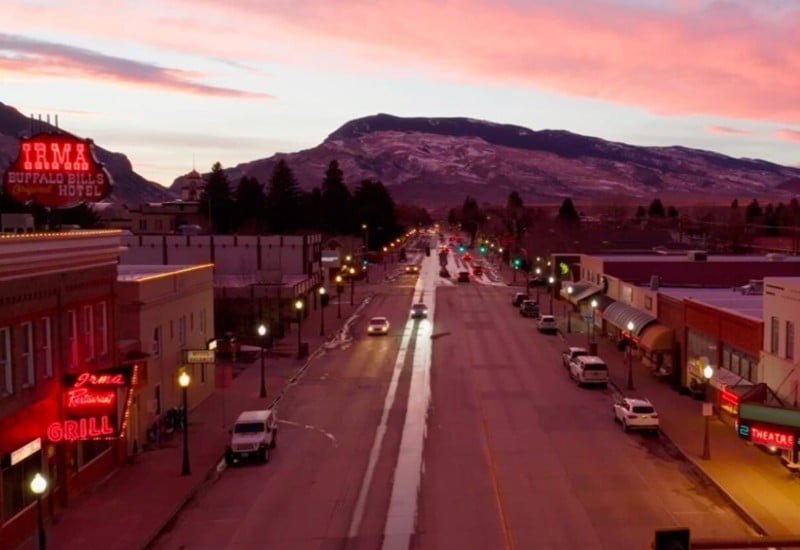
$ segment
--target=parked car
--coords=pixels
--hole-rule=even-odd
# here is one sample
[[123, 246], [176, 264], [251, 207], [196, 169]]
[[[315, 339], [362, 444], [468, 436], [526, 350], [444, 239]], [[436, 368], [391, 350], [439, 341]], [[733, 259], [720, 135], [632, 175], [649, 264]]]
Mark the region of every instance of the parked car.
[[468, 271], [459, 271], [457, 277], [457, 282], [470, 282], [470, 275]]
[[369, 320], [367, 329], [368, 335], [384, 335], [388, 333], [390, 327], [390, 323], [386, 317], [374, 317]]
[[659, 428], [659, 417], [655, 408], [649, 400], [640, 398], [624, 398], [615, 402], [612, 407], [615, 421], [619, 421], [626, 432], [632, 429], [638, 429], [647, 430], [657, 433]]
[[547, 286], [547, 279], [541, 276], [537, 276], [529, 279], [528, 283], [528, 287], [532, 288], [536, 287]]
[[518, 292], [514, 294], [512, 298], [512, 302], [511, 302], [514, 307], [520, 307], [521, 303], [525, 300], [528, 299], [528, 295], [526, 293], [522, 292]]
[[576, 357], [576, 360], [571, 361], [569, 371], [570, 375], [580, 387], [587, 384], [596, 385], [607, 386], [609, 378], [607, 366], [601, 357], [590, 355]]
[[522, 301], [519, 308], [520, 314], [524, 317], [538, 318], [540, 313], [539, 308], [539, 304], [534, 300], [528, 299]]
[[241, 412], [230, 431], [231, 436], [225, 451], [225, 462], [229, 466], [240, 460], [247, 459], [257, 459], [264, 463], [269, 460], [270, 450], [275, 448], [278, 428], [277, 412], [273, 409], [247, 411]]
[[562, 352], [562, 363], [565, 368], [569, 368], [571, 362], [575, 360], [577, 357], [589, 355], [589, 351], [585, 348], [581, 347], [570, 347]]
[[426, 319], [428, 315], [428, 308], [426, 304], [422, 303], [417, 303], [411, 306], [411, 319]]
[[473, 274], [476, 276], [482, 276], [484, 272], [483, 266], [479, 265], [477, 265], [473, 267]]
[[541, 333], [549, 333], [553, 334], [557, 333], [558, 329], [555, 317], [552, 315], [541, 315], [537, 323], [537, 330]]

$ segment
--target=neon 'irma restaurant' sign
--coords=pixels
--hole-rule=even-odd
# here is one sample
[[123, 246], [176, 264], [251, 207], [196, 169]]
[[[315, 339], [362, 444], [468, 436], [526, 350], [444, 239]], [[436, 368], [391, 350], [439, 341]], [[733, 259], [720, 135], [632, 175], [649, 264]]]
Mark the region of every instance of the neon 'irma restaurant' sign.
[[68, 134], [57, 134], [44, 133], [28, 138], [22, 138], [17, 159], [8, 169], [3, 177], [4, 191], [17, 201], [23, 203], [34, 202], [42, 206], [54, 208], [70, 208], [85, 202], [97, 202], [106, 196], [110, 190], [111, 180], [110, 176], [103, 166], [94, 158], [91, 140], [78, 138]]
[[748, 440], [756, 444], [771, 447], [788, 450], [800, 449], [800, 435], [794, 433], [786, 429], [780, 429], [776, 427], [768, 427], [752, 424], [746, 421], [740, 420], [738, 426], [738, 433], [740, 438]]
[[89, 371], [76, 374], [68, 374], [64, 376], [63, 383], [64, 388], [62, 394], [66, 419], [49, 424], [46, 437], [53, 442], [115, 437], [118, 435], [119, 425], [118, 419], [124, 408], [132, 379], [132, 371], [131, 366], [100, 371]]

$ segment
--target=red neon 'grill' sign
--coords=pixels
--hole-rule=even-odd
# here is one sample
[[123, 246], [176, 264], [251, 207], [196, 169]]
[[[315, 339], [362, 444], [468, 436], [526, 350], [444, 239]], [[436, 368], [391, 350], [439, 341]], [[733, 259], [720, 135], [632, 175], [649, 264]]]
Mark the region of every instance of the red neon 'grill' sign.
[[83, 418], [76, 420], [66, 420], [51, 423], [47, 429], [47, 436], [50, 442], [71, 441], [107, 437], [114, 435], [116, 430], [112, 427], [108, 415], [98, 417]]
[[794, 449], [794, 434], [771, 430], [750, 426], [750, 440], [754, 443], [766, 446], [771, 446], [782, 449], [789, 450]]
[[110, 176], [103, 166], [94, 159], [92, 150], [93, 144], [91, 140], [78, 138], [68, 134], [55, 134], [43, 133], [32, 137], [21, 139], [18, 157], [3, 176], [3, 184], [5, 192], [18, 202], [25, 203], [32, 201], [43, 206], [55, 208], [67, 208], [76, 206], [84, 202], [98, 202], [110, 192], [111, 180]]

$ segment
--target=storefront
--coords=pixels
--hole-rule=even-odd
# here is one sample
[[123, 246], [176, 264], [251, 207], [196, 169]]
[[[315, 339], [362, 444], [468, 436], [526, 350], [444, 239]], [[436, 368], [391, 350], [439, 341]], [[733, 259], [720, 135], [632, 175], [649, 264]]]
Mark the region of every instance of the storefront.
[[766, 448], [771, 451], [779, 454], [782, 464], [789, 469], [795, 471], [800, 471], [800, 410], [782, 408], [750, 403], [740, 403], [739, 408], [739, 418], [737, 428], [739, 437]]
[[639, 344], [642, 354], [642, 363], [646, 366], [652, 369], [653, 374], [657, 376], [668, 377], [672, 375], [674, 370], [673, 358], [674, 342], [674, 330], [657, 322], [646, 325], [641, 334]]

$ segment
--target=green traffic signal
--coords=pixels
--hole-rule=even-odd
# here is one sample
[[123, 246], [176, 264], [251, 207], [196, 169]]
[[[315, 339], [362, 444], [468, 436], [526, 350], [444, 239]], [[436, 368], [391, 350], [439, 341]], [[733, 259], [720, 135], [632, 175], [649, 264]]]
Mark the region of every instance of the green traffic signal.
[[486, 247], [485, 245], [481, 245], [479, 248], [479, 250], [481, 254], [485, 254], [486, 252]]

